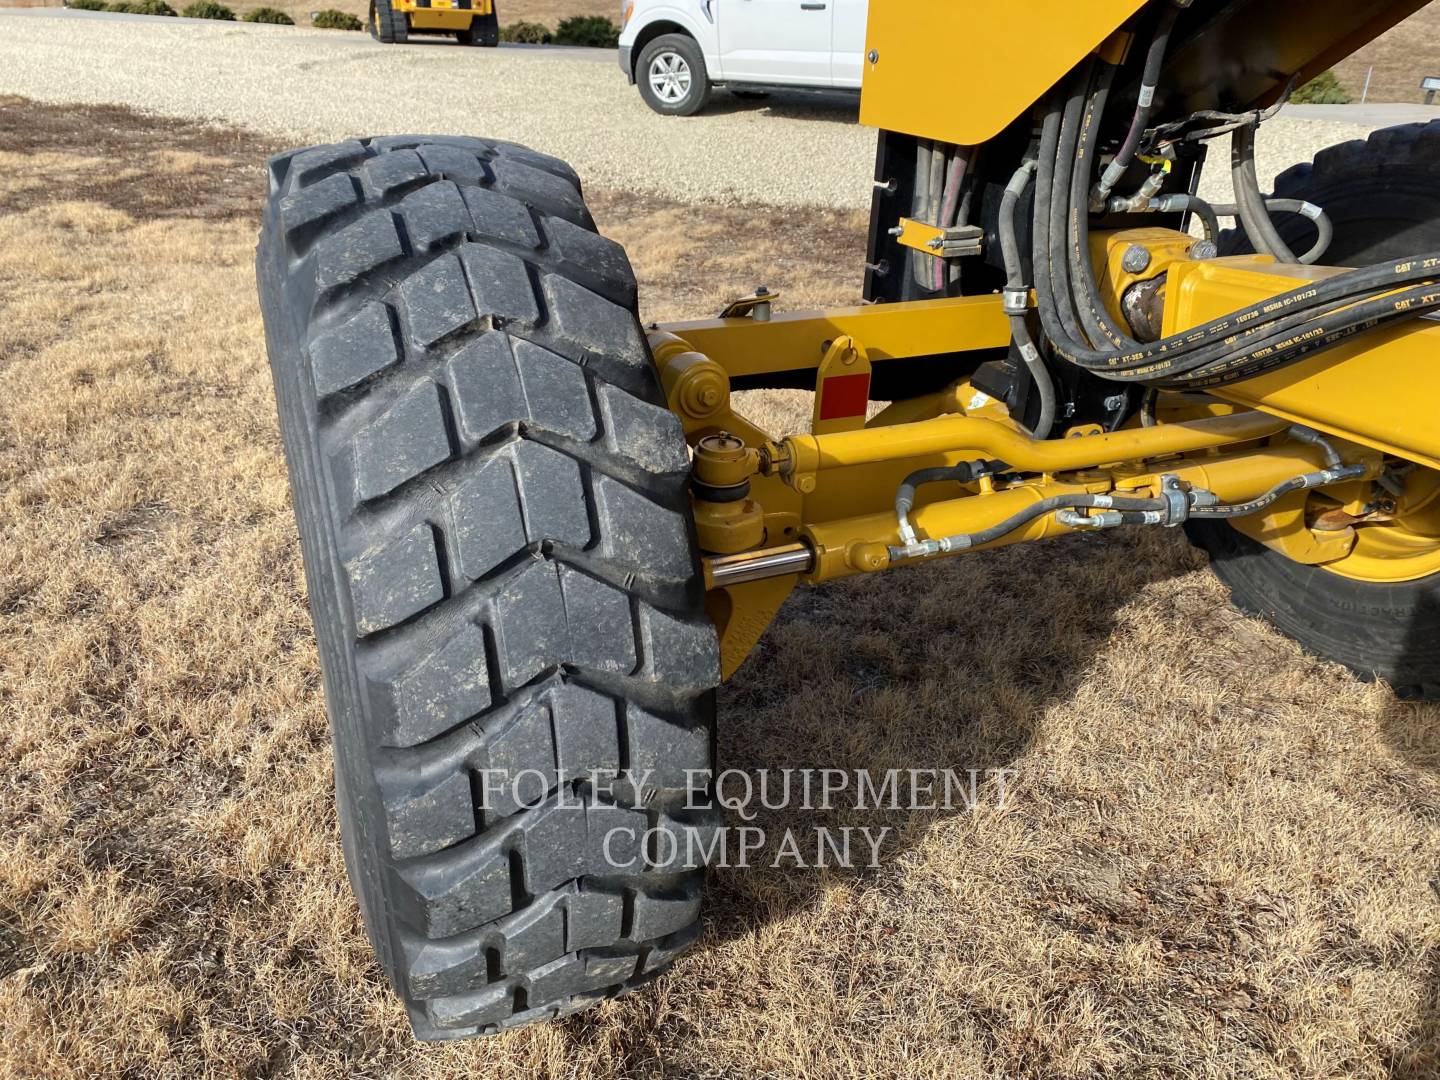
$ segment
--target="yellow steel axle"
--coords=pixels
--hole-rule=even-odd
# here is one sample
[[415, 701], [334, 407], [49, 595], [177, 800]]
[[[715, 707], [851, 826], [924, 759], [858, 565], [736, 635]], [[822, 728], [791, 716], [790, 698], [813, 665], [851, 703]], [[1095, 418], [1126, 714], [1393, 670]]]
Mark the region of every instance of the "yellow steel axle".
[[[1433, 420], [1422, 403], [1348, 410], [1338, 388], [1394, 386], [1386, 371], [1415, 371], [1433, 357], [1440, 328], [1419, 324], [1386, 331], [1293, 369], [1293, 377], [1269, 376], [1206, 395], [1161, 395], [1160, 423], [1105, 432], [1086, 425], [1036, 440], [997, 402], [965, 380], [866, 415], [864, 396], [843, 420], [822, 412], [821, 401], [841, 401], [878, 360], [932, 363], [946, 355], [993, 348], [1005, 338], [1005, 319], [998, 296], [979, 296], [809, 313], [775, 313], [762, 322], [742, 315], [657, 329], [650, 340], [667, 397], [694, 447], [692, 502], [705, 565], [709, 612], [720, 629], [724, 670], [734, 671], [794, 585], [877, 571], [929, 555], [1043, 539], [1119, 522], [1179, 523], [1153, 510], [1128, 514], [1111, 506], [1153, 506], [1178, 492], [1227, 504], [1244, 504], [1302, 476], [1309, 481], [1234, 522], [1239, 529], [1297, 562], [1326, 566], [1355, 551], [1358, 524], [1373, 519], [1371, 484], [1402, 445], [1412, 461], [1427, 467], [1440, 457]], [[1169, 334], [1299, 284], [1324, 272], [1277, 266], [1261, 257], [1192, 261], [1189, 237], [1146, 228], [1096, 237], [1095, 259], [1105, 272], [1109, 304], [1140, 279], [1112, 255], [1140, 242], [1155, 254], [1147, 272], [1159, 285]], [[817, 406], [813, 432], [774, 438], [736, 410], [729, 386], [733, 377], [806, 370], [815, 378]], [[951, 469], [969, 462], [985, 467], [918, 490], [907, 513], [897, 513], [897, 492], [912, 474]], [[1306, 517], [1306, 492], [1318, 479], [1337, 492], [1329, 519], [1315, 524]], [[1322, 430], [1329, 443], [1318, 443], [1310, 427]], [[1332, 468], [1343, 460], [1345, 485]]]

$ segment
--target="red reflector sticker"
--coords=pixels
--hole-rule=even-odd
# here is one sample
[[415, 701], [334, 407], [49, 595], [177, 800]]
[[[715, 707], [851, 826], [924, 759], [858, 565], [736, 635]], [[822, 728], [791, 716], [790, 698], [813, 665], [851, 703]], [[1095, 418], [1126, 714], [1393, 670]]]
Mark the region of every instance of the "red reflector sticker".
[[870, 375], [867, 371], [857, 374], [833, 376], [822, 381], [819, 419], [823, 421], [864, 415], [867, 407]]

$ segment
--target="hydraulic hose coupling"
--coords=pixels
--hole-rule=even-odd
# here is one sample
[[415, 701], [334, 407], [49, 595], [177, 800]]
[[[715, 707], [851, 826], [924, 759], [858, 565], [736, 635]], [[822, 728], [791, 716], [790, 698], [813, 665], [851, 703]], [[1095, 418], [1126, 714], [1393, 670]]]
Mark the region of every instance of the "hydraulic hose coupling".
[[1160, 209], [1150, 204], [1164, 201], [1155, 198], [1163, 185], [1166, 174], [1158, 170], [1149, 175], [1136, 192], [1129, 196], [1109, 196], [1104, 208], [1113, 213], [1127, 213], [1140, 212], [1151, 209]]
[[[1052, 513], [1057, 524], [1076, 530], [1094, 530], [1127, 525], [1157, 525], [1174, 528], [1188, 519], [1194, 511], [1218, 506], [1219, 498], [1212, 492], [1202, 489], [1187, 489], [1176, 474], [1162, 475], [1159, 496], [1121, 495], [1105, 493], [1078, 493], [1045, 497], [1000, 522], [979, 531], [919, 541], [908, 518], [909, 500], [913, 501], [913, 484], [953, 478], [948, 476], [926, 475], [924, 470], [908, 479], [897, 498], [900, 544], [887, 548], [892, 563], [964, 550], [998, 541], [1031, 523]], [[936, 475], [950, 470], [929, 470]]]
[[1311, 428], [1296, 424], [1287, 430], [1291, 438], [1318, 447], [1325, 457], [1326, 467], [1321, 470], [1301, 475], [1296, 482], [1300, 487], [1306, 489], [1324, 486], [1344, 480], [1359, 478], [1368, 474], [1369, 468], [1361, 463], [1346, 465], [1338, 451], [1321, 433]]
[[[1102, 511], [1088, 515], [1080, 511], [1067, 509], [1056, 512], [1056, 520], [1062, 525], [1075, 529], [1100, 529], [1111, 528], [1126, 524], [1123, 512], [1112, 510]], [[1153, 524], [1160, 524], [1161, 514], [1157, 511], [1146, 511], [1141, 513], [1145, 520], [1140, 523]]]
[[918, 487], [926, 483], [953, 482], [959, 484], [967, 484], [992, 471], [989, 463], [979, 460], [961, 463], [952, 467], [942, 467], [918, 470], [905, 478], [897, 490], [895, 505], [898, 527], [898, 533], [904, 549], [908, 550], [917, 546], [917, 538], [912, 524], [909, 519], [909, 512], [913, 508]]

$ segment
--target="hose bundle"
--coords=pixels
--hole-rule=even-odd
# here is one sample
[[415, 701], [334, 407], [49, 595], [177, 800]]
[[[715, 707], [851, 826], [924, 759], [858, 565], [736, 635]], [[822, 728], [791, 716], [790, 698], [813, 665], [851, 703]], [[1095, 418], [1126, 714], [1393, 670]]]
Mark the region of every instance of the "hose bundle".
[[[1099, 125], [1117, 68], [1092, 57], [1056, 92], [1044, 114], [1036, 154], [1016, 172], [1001, 208], [1000, 233], [1011, 292], [1023, 279], [1013, 222], [1020, 196], [1033, 180], [1035, 189], [1031, 260], [1042, 341], [1050, 354], [1107, 379], [1159, 389], [1208, 389], [1251, 378], [1298, 361], [1358, 334], [1440, 308], [1440, 252], [1362, 268], [1311, 283], [1162, 340], [1142, 344], [1112, 318], [1101, 301], [1088, 246], [1090, 208], [1102, 205], [1141, 141], [1151, 106], [1160, 58], [1174, 23], [1173, 8], [1162, 14], [1154, 42], [1147, 54], [1139, 105], [1120, 152], [1095, 183]], [[1254, 175], [1254, 130], [1263, 114], [1256, 112], [1230, 127], [1236, 206], [1219, 208], [1237, 214], [1257, 249], [1289, 262], [1296, 258], [1275, 229]], [[1036, 348], [1026, 320], [1007, 306], [1022, 357]], [[1328, 242], [1328, 221], [1315, 217], [1320, 238], [1305, 258], [1317, 257]], [[1047, 373], [1034, 375], [1043, 400], [1054, 400]], [[1269, 202], [1272, 209], [1309, 213], [1307, 209]]]

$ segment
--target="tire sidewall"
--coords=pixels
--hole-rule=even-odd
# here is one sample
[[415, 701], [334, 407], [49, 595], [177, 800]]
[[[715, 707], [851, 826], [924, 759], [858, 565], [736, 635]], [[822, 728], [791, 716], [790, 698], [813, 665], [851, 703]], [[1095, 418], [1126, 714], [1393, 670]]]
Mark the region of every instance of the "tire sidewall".
[[395, 12], [389, 0], [371, 0], [371, 20], [370, 24], [371, 36], [379, 42], [389, 44], [406, 43], [408, 36], [408, 16]]
[[[696, 42], [686, 34], [667, 34], [655, 39], [642, 50], [636, 65], [636, 82], [642, 98], [651, 109], [663, 115], [692, 116], [704, 107], [709, 96], [710, 84], [703, 56]], [[650, 67], [657, 58], [666, 54], [674, 54], [683, 59], [692, 74], [689, 92], [678, 101], [668, 102], [658, 96], [650, 85]]]
[[[1185, 529], [1193, 542], [1208, 552], [1214, 572], [1230, 588], [1237, 607], [1265, 618], [1308, 649], [1346, 665], [1363, 678], [1384, 678], [1402, 698], [1440, 698], [1440, 573], [1406, 582], [1367, 582], [1345, 577], [1324, 567], [1298, 564], [1223, 522], [1190, 521]], [[1440, 248], [1440, 186], [1434, 181], [1440, 166], [1440, 122], [1395, 127], [1321, 151], [1312, 163], [1298, 164], [1276, 177], [1274, 197], [1306, 200], [1324, 208], [1334, 227], [1335, 237], [1322, 259], [1328, 265], [1361, 266]], [[1314, 225], [1297, 214], [1280, 214], [1275, 224], [1291, 250], [1302, 251], [1315, 240]], [[1241, 229], [1222, 236], [1222, 254], [1253, 252]]]
[[1440, 575], [1409, 582], [1381, 583], [1348, 579], [1322, 567], [1298, 564], [1221, 521], [1190, 521], [1185, 528], [1190, 539], [1207, 552], [1216, 575], [1230, 588], [1235, 604], [1246, 613], [1264, 618], [1310, 651], [1344, 664], [1363, 679], [1383, 678], [1398, 695], [1405, 698], [1431, 698], [1440, 694], [1440, 657], [1433, 644], [1440, 639]]
[[500, 31], [498, 19], [498, 11], [493, 10], [490, 14], [482, 17], [472, 23], [471, 31], [477, 45], [488, 48], [497, 47], [499, 43]]

